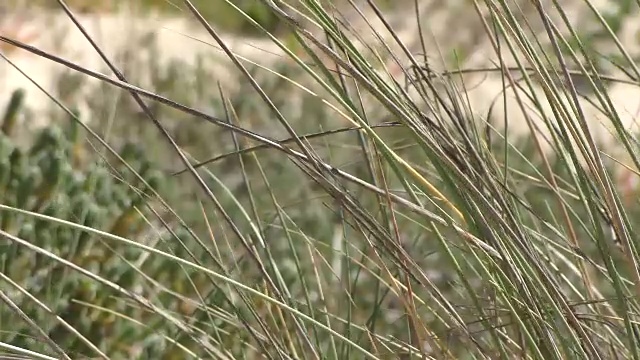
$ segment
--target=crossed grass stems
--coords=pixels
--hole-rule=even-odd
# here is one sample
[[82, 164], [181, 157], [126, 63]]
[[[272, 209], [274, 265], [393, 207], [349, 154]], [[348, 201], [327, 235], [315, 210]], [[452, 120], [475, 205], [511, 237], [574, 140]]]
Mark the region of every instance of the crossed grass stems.
[[[295, 62], [309, 72], [342, 107], [355, 126], [348, 129], [324, 131], [304, 137], [296, 134], [293, 120], [286, 119], [237, 58], [220, 43], [291, 138], [283, 141], [270, 139], [230, 123], [234, 110], [227, 107], [226, 119], [220, 119], [134, 86], [103, 56], [118, 80], [93, 72], [3, 36], [1, 40], [128, 91], [177, 156], [189, 175], [227, 223], [244, 248], [244, 257], [256, 264], [265, 286], [256, 288], [240, 283], [220, 266], [220, 272], [119, 237], [84, 228], [108, 241], [122, 242], [206, 273], [212, 280], [232, 286], [250, 309], [254, 305], [247, 297], [256, 295], [269, 304], [268, 314], [286, 324], [280, 334], [269, 334], [267, 324], [255, 317], [255, 327], [244, 322], [245, 330], [253, 335], [254, 352], [273, 357], [348, 358], [349, 354], [371, 358], [384, 358], [387, 350], [401, 356], [462, 356], [450, 343], [452, 336], [475, 356], [550, 358], [609, 358], [613, 356], [638, 358], [636, 324], [638, 278], [631, 209], [624, 207], [600, 160], [595, 162], [595, 181], [584, 168], [560, 178], [551, 169], [564, 168], [576, 157], [543, 160], [547, 167], [541, 170], [523, 160], [523, 164], [499, 162], [480, 134], [466, 129], [443, 133], [437, 122], [422, 114], [400, 87], [386, 86], [336, 30], [329, 14], [310, 2], [307, 9], [332, 36], [336, 50], [325, 45], [272, 3], [266, 5], [341, 68], [336, 76], [322, 60], [310, 67], [293, 53]], [[210, 186], [143, 101], [143, 97], [195, 116], [261, 143], [256, 147], [218, 156], [215, 160], [272, 149], [282, 152], [332, 203], [341, 225], [353, 232], [334, 257], [346, 256], [343, 264], [368, 263], [359, 268], [376, 277], [375, 286], [394, 294], [404, 314], [405, 339], [389, 337], [376, 325], [384, 297], [376, 292], [373, 310], [365, 328], [355, 323], [349, 314], [339, 313], [327, 298], [314, 304], [305, 288], [302, 301], [291, 298], [267, 249], [257, 249], [265, 240], [255, 208], [245, 219], [255, 228], [250, 241]], [[356, 132], [366, 169], [364, 176], [355, 176], [319, 158], [311, 141], [344, 132]], [[455, 282], [435, 284], [420, 258], [403, 237], [410, 232], [424, 232], [412, 246], [422, 246], [445, 257], [439, 264], [454, 273]], [[66, 264], [180, 327], [188, 337], [202, 336], [187, 321], [168, 314], [155, 304], [98, 276]], [[372, 125], [359, 105], [360, 93], [346, 90], [352, 88], [371, 94], [392, 114], [384, 125]], [[395, 148], [380, 128], [401, 128], [401, 136], [411, 139], [411, 153]], [[194, 343], [202, 349], [181, 349], [194, 357], [198, 352], [234, 357], [198, 339]], [[287, 215], [274, 197], [273, 202], [285, 233], [301, 232], [305, 229], [286, 222]], [[579, 71], [596, 87], [602, 86], [603, 77], [589, 63]], [[408, 67], [421, 75], [421, 82], [410, 85], [436, 90], [416, 59]], [[549, 197], [536, 204], [513, 184], [540, 192], [543, 188]], [[508, 22], [510, 10], [506, 6], [495, 9], [494, 25], [507, 33], [501, 21]], [[555, 73], [539, 66], [520, 70], [526, 80], [528, 72], [549, 80]], [[311, 264], [315, 277], [333, 285], [332, 274], [323, 274], [321, 265]], [[217, 41], [217, 36], [188, 1], [184, 4]], [[96, 142], [111, 152], [109, 145], [90, 128], [80, 123]], [[334, 276], [355, 286], [357, 282], [348, 271]], [[606, 234], [611, 226], [622, 253]], [[65, 262], [44, 249], [31, 249], [59, 261]], [[321, 294], [329, 290], [318, 280], [314, 291]], [[504, 152], [515, 152], [520, 160], [527, 157], [506, 145]], [[155, 196], [166, 209], [171, 208], [157, 192]], [[64, 350], [52, 345], [53, 350], [65, 359]], [[361, 259], [349, 254], [360, 246]], [[94, 352], [107, 359], [107, 354], [93, 346]], [[244, 159], [238, 162], [246, 179]], [[59, 4], [74, 18], [62, 0]], [[358, 301], [347, 292], [349, 302]], [[3, 211], [21, 212], [4, 206]], [[550, 88], [552, 94], [565, 90]], [[398, 184], [404, 191], [392, 190]], [[465, 114], [456, 113], [461, 122]], [[586, 155], [599, 159], [598, 153]]]

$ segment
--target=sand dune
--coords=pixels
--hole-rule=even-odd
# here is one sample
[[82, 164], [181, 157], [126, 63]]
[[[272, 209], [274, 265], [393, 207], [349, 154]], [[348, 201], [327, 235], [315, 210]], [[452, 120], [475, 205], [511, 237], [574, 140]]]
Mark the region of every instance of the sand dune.
[[[153, 91], [149, 63], [162, 67], [176, 60], [191, 66], [202, 65], [209, 70], [212, 85], [219, 82], [232, 94], [236, 91], [240, 74], [206, 31], [192, 19], [148, 15], [143, 17], [121, 14], [79, 15], [79, 20], [106, 53], [131, 79], [134, 84]], [[419, 35], [414, 15], [408, 15], [413, 9], [389, 14], [388, 20], [408, 50], [417, 58], [423, 49], [433, 49], [428, 55], [431, 67], [437, 71], [445, 70], [446, 64], [442, 60], [455, 49], [464, 49], [467, 55], [459, 65], [466, 68], [495, 66], [501, 57], [505, 66], [514, 66], [516, 57], [527, 62], [523, 53], [514, 55], [506, 51], [496, 54], [490, 37], [485, 34], [482, 20], [468, 1], [450, 1], [445, 5], [437, 1], [422, 1], [420, 12], [423, 16], [423, 39]], [[542, 120], [540, 113], [553, 118], [552, 107], [541, 88], [534, 91], [543, 102], [538, 110], [522, 90], [504, 89], [501, 74], [465, 74], [464, 84], [474, 84], [468, 93], [469, 106], [476, 122], [483, 125], [490, 120], [498, 132], [504, 130], [505, 118], [509, 123], [509, 135], [513, 138], [531, 135], [527, 117], [533, 120], [542, 138], [550, 139], [550, 132]], [[87, 68], [111, 75], [105, 65], [80, 32], [63, 13], [28, 12], [21, 17], [14, 16], [0, 26], [0, 34], [16, 38]], [[90, 90], [101, 83], [90, 78], [73, 90], [59, 91], [57, 84], [60, 74], [68, 72], [64, 67], [24, 51], [3, 46], [2, 53], [46, 90], [54, 92], [68, 103], [84, 104]], [[387, 68], [398, 77], [402, 74], [393, 60], [384, 54], [387, 47], [399, 56], [402, 65], [411, 62], [372, 12], [365, 14], [366, 21], [354, 11], [341, 18], [346, 30], [352, 32], [352, 39], [360, 49], [372, 47], [385, 59]], [[224, 43], [247, 64], [256, 63], [267, 68], [292, 61], [274, 42], [263, 38], [250, 39], [222, 34]], [[52, 108], [52, 102], [23, 75], [4, 61], [0, 61], [0, 99], [8, 99], [9, 94], [18, 87], [27, 90], [27, 102], [35, 115]], [[635, 132], [637, 115], [640, 104], [640, 87], [624, 84], [614, 84], [608, 93], [625, 128]], [[620, 142], [611, 130], [611, 122], [598, 108], [585, 100], [580, 100], [579, 105], [585, 116], [595, 140], [614, 154]], [[585, 1], [568, 1], [563, 9], [572, 25], [586, 29], [589, 10]], [[624, 24], [619, 37], [630, 52], [635, 51], [638, 16], [633, 16]], [[542, 21], [533, 16], [535, 9], [525, 7], [530, 2], [522, 2], [520, 21], [526, 18], [532, 34], [544, 34]], [[561, 29], [561, 18], [550, 2], [546, 2], [549, 19]], [[599, 9], [611, 9], [611, 2], [591, 3]], [[507, 93], [507, 108], [500, 106], [502, 93]], [[515, 97], [516, 91], [527, 105], [523, 109]], [[311, 21], [307, 26], [311, 32], [319, 32]], [[543, 142], [545, 152], [554, 149], [548, 142]], [[604, 50], [614, 47], [610, 41], [602, 45]], [[567, 104], [572, 101], [564, 97], [557, 100]], [[490, 107], [493, 118], [486, 119]], [[488, 19], [486, 8], [482, 14]]]
[[[238, 75], [230, 61], [213, 39], [200, 28], [194, 28], [192, 20], [176, 18], [133, 18], [124, 14], [78, 15], [79, 21], [109, 58], [129, 77], [131, 82], [146, 89], [151, 87], [151, 65], [163, 68], [176, 61], [189, 67], [200, 65], [209, 70], [212, 85], [218, 82], [232, 88]], [[112, 75], [103, 61], [84, 36], [63, 13], [50, 14], [39, 13], [29, 15], [14, 37], [51, 54], [61, 57], [82, 67], [108, 75]], [[14, 67], [20, 69], [45, 90], [56, 93], [58, 79], [61, 74], [70, 72], [64, 66], [25, 51], [13, 48], [2, 51], [14, 66], [2, 61], [0, 68], [0, 95], [5, 100], [14, 89], [21, 88], [27, 91], [28, 105], [38, 114], [51, 106], [51, 100]], [[283, 60], [282, 51], [272, 42], [261, 39], [253, 40], [224, 35], [223, 40], [236, 54], [250, 62], [257, 62], [268, 66]], [[83, 85], [72, 93], [60, 94], [63, 100], [73, 103], [85, 96], [90, 88], [99, 85], [99, 80], [87, 78]], [[5, 27], [2, 34], [10, 33]]]

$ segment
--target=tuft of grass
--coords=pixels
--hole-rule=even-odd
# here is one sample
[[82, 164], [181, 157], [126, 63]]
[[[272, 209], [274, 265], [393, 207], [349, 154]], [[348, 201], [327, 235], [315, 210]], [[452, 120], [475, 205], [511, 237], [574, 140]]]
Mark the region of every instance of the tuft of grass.
[[[121, 88], [133, 101], [118, 108], [113, 133], [86, 125], [59, 102], [74, 125], [72, 134], [95, 148], [95, 167], [106, 190], [118, 182], [104, 170], [113, 167], [130, 195], [122, 200], [88, 184], [83, 193], [104, 196], [104, 205], [136, 210], [140, 226], [135, 232], [81, 221], [74, 212], [64, 213], [71, 185], [54, 189], [63, 200], [50, 211], [5, 201], [0, 206], [2, 219], [17, 218], [40, 226], [31, 236], [23, 226], [2, 226], [0, 231], [12, 266], [2, 268], [0, 298], [7, 306], [0, 314], [0, 344], [4, 351], [39, 358], [197, 358], [368, 359], [487, 358], [496, 359], [640, 358], [637, 334], [640, 280], [637, 243], [637, 201], [625, 197], [615, 176], [621, 168], [603, 154], [609, 150], [594, 140], [595, 134], [575, 79], [582, 78], [619, 140], [617, 160], [638, 165], [634, 140], [604, 83], [616, 80], [594, 61], [599, 42], [613, 42], [634, 5], [626, 3], [612, 20], [584, 1], [577, 7], [589, 13], [598, 28], [597, 37], [582, 34], [567, 21], [567, 32], [555, 31], [569, 14], [556, 2], [519, 7], [505, 1], [472, 2], [464, 15], [475, 17], [497, 60], [493, 69], [460, 69], [465, 59], [444, 44], [438, 49], [443, 69], [436, 69], [397, 41], [401, 32], [390, 28], [362, 41], [337, 19], [334, 4], [303, 0], [289, 7], [285, 2], [259, 1], [262, 10], [291, 33], [290, 42], [280, 44], [290, 61], [268, 74], [243, 65], [229, 48], [226, 52], [241, 75], [239, 90], [230, 94], [221, 86], [202, 84], [213, 105], [204, 111], [183, 105], [188, 95], [179, 82], [188, 69], [179, 65], [156, 78], [164, 95], [127, 85], [129, 80], [105, 58], [116, 78], [107, 85]], [[490, 117], [475, 113], [467, 71], [500, 76], [504, 90], [516, 87], [520, 114], [541, 114], [535, 124], [548, 127], [549, 140], [530, 130], [526, 140], [493, 133]], [[227, 9], [257, 32], [277, 42], [272, 30], [245, 8], [226, 2]], [[220, 35], [209, 23], [205, 8], [185, 0], [178, 5], [216, 41]], [[368, 0], [361, 25], [386, 24], [379, 6]], [[632, 55], [620, 46], [612, 56], [627, 73], [636, 71]], [[532, 125], [533, 119], [503, 109], [505, 127]], [[152, 187], [144, 175], [154, 167], [171, 186]], [[127, 157], [114, 150], [127, 140], [137, 141]], [[140, 203], [132, 204], [136, 183], [148, 192]], [[15, 118], [17, 95], [4, 122]], [[70, 252], [62, 234], [72, 237], [76, 250]], [[95, 219], [113, 225], [105, 211]], [[418, 36], [417, 46], [426, 51], [425, 39]], [[18, 178], [15, 185], [26, 186], [28, 179]], [[96, 108], [95, 118], [106, 113]], [[86, 68], [84, 76], [97, 76]]]

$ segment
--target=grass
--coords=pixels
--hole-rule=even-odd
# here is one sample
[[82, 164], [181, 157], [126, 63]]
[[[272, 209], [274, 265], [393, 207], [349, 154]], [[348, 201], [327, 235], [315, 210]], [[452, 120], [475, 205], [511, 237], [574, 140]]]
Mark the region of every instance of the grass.
[[[135, 212], [143, 231], [114, 231], [113, 223], [120, 213], [94, 198], [83, 200], [111, 210], [95, 211], [102, 222], [87, 223], [82, 211], [53, 213], [3, 200], [1, 214], [43, 227], [36, 234], [2, 226], [5, 259], [0, 297], [7, 307], [0, 312], [0, 344], [6, 352], [38, 358], [201, 358], [366, 359], [461, 358], [593, 359], [640, 358], [638, 340], [637, 201], [622, 202], [605, 162], [595, 161], [590, 170], [577, 165], [578, 150], [567, 145], [570, 129], [584, 119], [559, 102], [555, 143], [568, 155], [536, 160], [536, 143], [521, 147], [497, 138], [492, 141], [470, 124], [463, 106], [426, 114], [419, 110], [437, 106], [436, 94], [446, 99], [439, 106], [465, 100], [464, 90], [451, 78], [421, 73], [422, 98], [410, 97], [401, 87], [390, 84], [363, 59], [371, 56], [348, 41], [324, 6], [305, 0], [299, 7], [328, 33], [336, 50], [315, 47], [325, 61], [279, 69], [288, 79], [311, 85], [317, 96], [300, 92], [300, 102], [292, 101], [295, 85], [249, 70], [237, 95], [216, 87], [204, 89], [213, 98], [210, 115], [181, 109], [180, 75], [171, 77], [166, 95], [177, 102], [156, 107], [149, 117], [141, 115], [136, 96], [154, 100], [149, 94], [131, 93], [134, 102], [119, 106], [113, 134], [92, 127], [83, 130], [94, 167], [73, 164], [72, 170], [86, 177], [86, 193], [97, 193], [99, 178], [112, 191], [103, 196]], [[572, 64], [586, 64], [577, 72], [600, 75], [588, 34], [556, 52], [562, 40], [547, 27], [546, 38], [532, 38], [507, 2], [491, 2], [486, 30], [502, 33], [500, 46], [532, 49], [520, 65], [531, 69], [523, 86], [533, 86], [533, 76], [544, 86], [548, 97], [576, 90], [559, 86]], [[265, 1], [264, 10], [311, 43], [324, 43]], [[162, 170], [163, 187], [149, 186], [141, 167]], [[63, 200], [49, 207], [53, 211], [82, 196], [62, 187]], [[602, 155], [577, 137], [585, 156], [598, 160]], [[125, 156], [115, 150], [134, 138], [138, 149]], [[198, 6], [185, 1], [181, 10], [198, 20]], [[616, 60], [630, 69], [633, 60], [619, 50]], [[605, 86], [599, 76], [589, 76], [591, 90]], [[600, 30], [597, 41], [613, 41], [610, 33]], [[340, 74], [330, 70], [328, 59], [340, 64]], [[620, 129], [620, 119], [612, 113], [610, 121]], [[269, 138], [260, 138], [245, 131], [257, 131]], [[543, 15], [532, 11], [527, 19]]]

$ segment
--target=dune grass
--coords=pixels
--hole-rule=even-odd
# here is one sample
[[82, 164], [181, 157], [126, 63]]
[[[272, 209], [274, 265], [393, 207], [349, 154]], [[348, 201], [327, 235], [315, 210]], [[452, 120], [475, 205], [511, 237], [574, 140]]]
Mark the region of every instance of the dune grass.
[[[132, 103], [119, 109], [122, 129], [110, 133], [101, 128], [83, 128], [87, 151], [95, 153], [89, 163], [112, 174], [105, 186], [129, 191], [121, 202], [136, 210], [144, 231], [114, 231], [113, 221], [88, 223], [74, 213], [50, 213], [4, 201], [0, 207], [3, 219], [10, 216], [43, 227], [39, 234], [2, 227], [4, 254], [14, 260], [1, 273], [0, 299], [8, 306], [0, 312], [0, 345], [4, 352], [37, 358], [246, 359], [420, 359], [559, 359], [638, 358], [638, 299], [637, 200], [623, 201], [598, 153], [581, 138], [575, 140], [593, 161], [591, 170], [576, 165], [579, 153], [564, 145], [566, 155], [535, 161], [535, 142], [524, 147], [486, 138], [483, 132], [445, 120], [441, 112], [427, 114], [426, 108], [438, 101], [432, 92], [449, 81], [420, 70], [422, 63], [406, 64], [405, 72], [419, 71], [424, 98], [417, 100], [382, 78], [335, 24], [330, 12], [317, 1], [302, 1], [300, 9], [329, 33], [335, 51], [321, 46], [326, 40], [299, 29], [300, 23], [275, 7], [280, 3], [262, 1], [269, 14], [324, 53], [312, 66], [302, 66], [315, 56], [308, 54], [288, 76], [294, 82], [301, 73], [323, 90], [294, 103], [286, 85], [247, 69], [240, 97], [214, 85], [206, 93], [218, 95], [205, 112], [181, 107], [179, 78], [173, 82], [177, 96], [144, 115], [147, 106], [162, 98], [127, 87], [125, 77], [111, 85], [131, 90]], [[549, 53], [532, 52], [519, 73], [541, 80], [549, 95], [574, 92], [576, 88], [556, 86], [568, 78], [568, 63], [584, 58], [583, 74], [600, 74], [587, 45], [577, 39], [561, 51], [558, 36], [549, 29]], [[507, 2], [489, 2], [493, 21], [486, 30], [502, 32], [512, 47], [534, 47]], [[558, 116], [557, 145], [568, 144], [569, 129], [584, 120], [577, 116]], [[150, 186], [139, 167], [162, 170], [163, 187]], [[135, 138], [140, 153], [123, 158], [113, 147]], [[207, 27], [197, 5], [184, 0], [182, 10]], [[448, 109], [458, 124], [470, 123], [462, 107]], [[276, 139], [256, 135], [280, 127], [286, 136]], [[605, 87], [599, 76], [585, 76], [592, 89]], [[259, 32], [266, 31], [247, 14], [233, 9]], [[437, 93], [464, 102], [464, 91], [455, 91]], [[84, 164], [73, 164], [75, 173], [92, 174]], [[559, 113], [577, 114], [565, 105], [558, 103]], [[56, 243], [64, 233], [75, 246]], [[335, 73], [326, 58], [340, 65], [342, 71]], [[620, 51], [618, 62], [634, 62]], [[88, 180], [87, 194], [99, 188]], [[141, 153], [154, 165], [142, 166]], [[178, 126], [166, 126], [169, 115]], [[611, 122], [620, 125], [612, 111]]]

